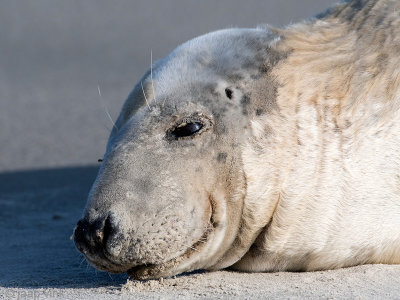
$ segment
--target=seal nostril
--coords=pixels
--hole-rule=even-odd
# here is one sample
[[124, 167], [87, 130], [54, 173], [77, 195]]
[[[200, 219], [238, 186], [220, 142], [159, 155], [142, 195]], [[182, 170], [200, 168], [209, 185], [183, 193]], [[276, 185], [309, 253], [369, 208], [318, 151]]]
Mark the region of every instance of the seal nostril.
[[79, 220], [74, 231], [73, 237], [74, 235], [74, 241], [77, 248], [80, 252], [83, 252], [87, 246], [87, 237], [86, 237], [88, 230], [88, 223], [82, 220]]
[[103, 244], [106, 244], [107, 241], [111, 235], [114, 230], [110, 219], [110, 216], [108, 216], [105, 221], [103, 230], [102, 234], [102, 238]]
[[106, 220], [102, 219], [99, 219], [91, 223], [84, 219], [79, 221], [74, 231], [74, 241], [76, 246], [79, 251], [84, 253], [86, 251], [93, 253], [104, 246], [107, 238], [110, 234], [111, 230], [111, 224], [109, 219], [107, 216]]

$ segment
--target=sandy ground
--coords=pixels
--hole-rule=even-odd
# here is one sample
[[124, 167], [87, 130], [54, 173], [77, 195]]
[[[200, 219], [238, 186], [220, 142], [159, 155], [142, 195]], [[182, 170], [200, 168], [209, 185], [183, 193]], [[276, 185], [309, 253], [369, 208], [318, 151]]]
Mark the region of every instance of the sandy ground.
[[[155, 58], [164, 56], [178, 44], [192, 37], [213, 30], [230, 26], [247, 27], [262, 23], [280, 25], [312, 15], [327, 7], [332, 1], [263, 0], [233, 1], [229, 0], [129, 1], [95, 1], [9, 0], [0, 3], [0, 267], [0, 299], [118, 299], [257, 298], [321, 298], [400, 299], [400, 266], [363, 266], [326, 272], [254, 274], [236, 273], [227, 271], [184, 275], [176, 278], [142, 282], [128, 280], [126, 275], [112, 275], [92, 269], [76, 250], [70, 238], [74, 225], [81, 215], [88, 191], [97, 171], [96, 160], [102, 156], [111, 124], [105, 113], [106, 106], [115, 120], [124, 99], [150, 63], [150, 48]], [[100, 99], [97, 89], [98, 84], [103, 92]]]

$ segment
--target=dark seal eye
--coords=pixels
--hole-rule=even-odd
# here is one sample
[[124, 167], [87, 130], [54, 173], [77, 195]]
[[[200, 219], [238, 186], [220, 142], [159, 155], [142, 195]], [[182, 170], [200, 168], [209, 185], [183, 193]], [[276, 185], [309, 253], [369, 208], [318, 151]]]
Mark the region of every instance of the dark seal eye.
[[232, 99], [233, 95], [233, 91], [229, 88], [226, 88], [225, 91], [226, 96], [228, 99]]
[[177, 126], [171, 133], [175, 138], [178, 138], [191, 136], [195, 134], [201, 130], [203, 126], [204, 125], [198, 122], [190, 122], [188, 123], [183, 123]]

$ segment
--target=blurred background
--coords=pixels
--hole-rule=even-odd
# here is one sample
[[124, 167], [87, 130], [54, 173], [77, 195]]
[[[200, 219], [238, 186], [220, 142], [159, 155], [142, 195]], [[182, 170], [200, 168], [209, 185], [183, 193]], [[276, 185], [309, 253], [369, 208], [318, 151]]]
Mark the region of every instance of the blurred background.
[[[101, 0], [91, 1], [71, 0], [67, 1], [55, 0], [4, 0], [0, 4], [0, 172], [9, 171], [95, 164], [103, 155], [107, 138], [112, 125], [106, 114], [106, 108], [115, 121], [123, 102], [136, 82], [150, 65], [150, 52], [152, 48], [154, 59], [163, 57], [182, 42], [210, 31], [230, 27], [253, 27], [263, 23], [280, 26], [312, 16], [330, 6], [335, 0], [205, 0], [113, 1]], [[99, 85], [102, 97], [98, 93]]]

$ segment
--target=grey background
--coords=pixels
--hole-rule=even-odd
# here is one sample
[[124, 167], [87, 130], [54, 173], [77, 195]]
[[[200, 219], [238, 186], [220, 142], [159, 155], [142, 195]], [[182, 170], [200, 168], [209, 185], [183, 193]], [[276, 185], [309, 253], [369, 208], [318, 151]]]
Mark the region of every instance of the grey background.
[[[0, 171], [22, 170], [65, 166], [94, 164], [103, 154], [107, 137], [112, 125], [105, 113], [105, 106], [115, 120], [125, 98], [150, 64], [150, 50], [152, 49], [154, 59], [165, 56], [179, 44], [194, 37], [211, 31], [228, 27], [253, 27], [259, 24], [283, 25], [309, 17], [325, 9], [336, 1], [330, 0], [212, 0], [107, 1], [55, 0], [2, 0], [0, 7]], [[97, 85], [101, 88], [102, 98], [98, 95]]]

